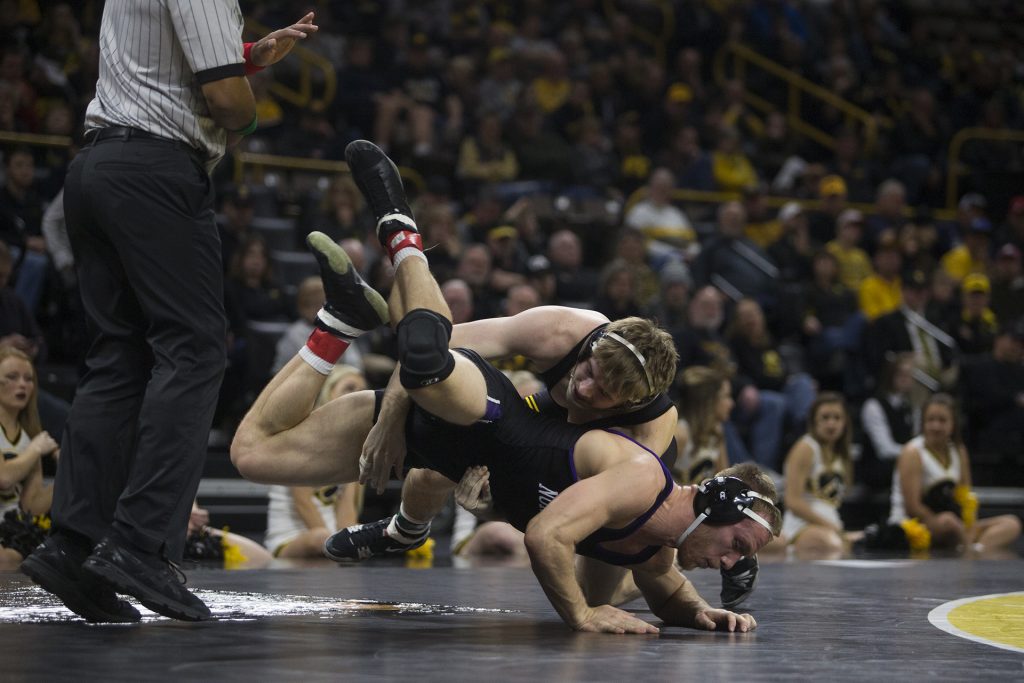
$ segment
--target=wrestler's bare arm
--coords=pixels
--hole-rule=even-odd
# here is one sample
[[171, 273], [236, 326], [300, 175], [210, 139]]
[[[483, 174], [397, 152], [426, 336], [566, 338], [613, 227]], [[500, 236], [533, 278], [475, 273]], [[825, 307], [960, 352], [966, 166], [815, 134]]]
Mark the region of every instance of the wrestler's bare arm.
[[542, 306], [527, 310], [512, 317], [487, 319], [455, 325], [450, 346], [470, 348], [489, 360], [515, 355], [525, 356], [543, 368], [552, 365], [558, 361], [594, 328], [609, 321], [604, 315], [593, 311], [555, 306]]
[[575, 578], [574, 565], [575, 545], [601, 527], [624, 525], [644, 512], [664, 485], [664, 475], [656, 461], [626, 440], [604, 432], [587, 433], [576, 445], [575, 458], [581, 480], [561, 493], [531, 521], [526, 530], [526, 545], [535, 574], [553, 606], [566, 623], [576, 630], [621, 633], [655, 633], [658, 629], [628, 613], [608, 605], [589, 607]]

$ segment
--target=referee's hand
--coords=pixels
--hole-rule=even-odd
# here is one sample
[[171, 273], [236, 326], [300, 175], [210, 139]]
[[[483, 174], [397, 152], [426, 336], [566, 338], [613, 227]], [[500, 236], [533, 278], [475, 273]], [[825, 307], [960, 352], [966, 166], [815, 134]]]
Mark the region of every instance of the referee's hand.
[[313, 23], [314, 13], [310, 12], [293, 25], [272, 32], [262, 38], [253, 45], [250, 52], [250, 59], [255, 66], [262, 67], [267, 67], [281, 60], [291, 51], [297, 40], [301, 40], [318, 31], [318, 26]]

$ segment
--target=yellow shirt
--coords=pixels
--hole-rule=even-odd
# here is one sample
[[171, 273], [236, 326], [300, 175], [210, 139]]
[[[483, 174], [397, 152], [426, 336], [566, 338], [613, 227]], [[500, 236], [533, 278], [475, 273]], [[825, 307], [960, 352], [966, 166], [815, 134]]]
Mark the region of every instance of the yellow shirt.
[[781, 237], [782, 231], [782, 223], [776, 219], [762, 222], [748, 222], [744, 230], [745, 236], [763, 248], [767, 248]]
[[868, 276], [873, 274], [873, 268], [866, 252], [858, 247], [846, 248], [834, 240], [826, 244], [827, 251], [835, 257], [839, 264], [839, 280], [848, 289], [854, 292], [858, 292], [862, 283]]
[[987, 270], [985, 262], [973, 258], [965, 245], [960, 245], [950, 250], [942, 257], [941, 262], [942, 267], [945, 271], [959, 282], [969, 274], [975, 273], [986, 274]]
[[714, 179], [719, 189], [723, 191], [737, 191], [755, 185], [758, 179], [757, 174], [749, 159], [741, 153], [726, 154], [717, 151], [712, 153], [712, 170]]
[[532, 89], [538, 104], [545, 113], [550, 113], [558, 109], [567, 101], [571, 90], [571, 82], [567, 79], [553, 81], [543, 77], [539, 77], [532, 82]]
[[886, 280], [876, 274], [872, 274], [863, 281], [859, 293], [859, 303], [861, 311], [870, 322], [881, 316], [899, 309], [902, 302], [901, 280], [897, 277], [893, 280]]

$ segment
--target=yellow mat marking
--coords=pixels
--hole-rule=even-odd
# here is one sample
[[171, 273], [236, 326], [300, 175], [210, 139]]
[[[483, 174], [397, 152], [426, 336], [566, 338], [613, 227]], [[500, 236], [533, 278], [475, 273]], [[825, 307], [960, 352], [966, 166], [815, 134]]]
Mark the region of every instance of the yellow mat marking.
[[972, 597], [948, 602], [933, 610], [929, 615], [929, 620], [933, 625], [954, 635], [988, 645], [1017, 652], [1024, 653], [1024, 592], [1016, 592]]

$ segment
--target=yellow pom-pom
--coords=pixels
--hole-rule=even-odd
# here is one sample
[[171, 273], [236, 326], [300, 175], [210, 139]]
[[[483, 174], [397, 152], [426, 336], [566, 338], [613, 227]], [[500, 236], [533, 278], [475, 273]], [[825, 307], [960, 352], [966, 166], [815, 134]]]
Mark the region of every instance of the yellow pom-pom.
[[927, 527], [916, 518], [910, 518], [903, 521], [900, 525], [903, 530], [908, 542], [911, 552], [917, 552], [926, 550], [930, 547], [931, 539], [931, 534]]
[[433, 563], [435, 542], [433, 538], [428, 538], [422, 545], [405, 553], [405, 566], [408, 568], [420, 569], [425, 568], [431, 568]]
[[961, 517], [966, 527], [970, 528], [975, 524], [979, 505], [977, 495], [967, 486], [962, 484], [955, 487], [953, 494], [954, 499], [961, 508]]
[[221, 536], [221, 544], [223, 551], [224, 569], [237, 569], [244, 565], [249, 559], [242, 551], [240, 547], [228, 541], [227, 527], [225, 527], [224, 532]]

